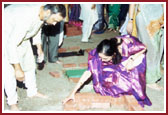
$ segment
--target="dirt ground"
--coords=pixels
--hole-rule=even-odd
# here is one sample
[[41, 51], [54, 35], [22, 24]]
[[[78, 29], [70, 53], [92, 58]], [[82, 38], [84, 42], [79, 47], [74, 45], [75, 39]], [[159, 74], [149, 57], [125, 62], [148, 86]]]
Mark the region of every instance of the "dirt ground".
[[[26, 94], [26, 90], [18, 88], [18, 92], [19, 100], [18, 105], [21, 110], [21, 112], [35, 112], [40, 111], [57, 113], [58, 112], [68, 112], [63, 110], [62, 100], [66, 98], [70, 93], [76, 84], [71, 81], [70, 82], [65, 74], [65, 70], [67, 70], [61, 65], [53, 63], [47, 63], [42, 71], [37, 70], [37, 83], [38, 91], [50, 97], [48, 99], [32, 98], [34, 99], [27, 98]], [[80, 43], [81, 37], [82, 36], [66, 37], [64, 40], [64, 42], [61, 48], [66, 48], [74, 46], [78, 46], [82, 49], [86, 49], [90, 48], [92, 49], [96, 47], [98, 43], [104, 39], [113, 37], [119, 34], [115, 33], [106, 31], [105, 33], [101, 34], [93, 34], [91, 38], [91, 40], [94, 42], [90, 43]], [[152, 106], [145, 106], [145, 111], [156, 111], [163, 112], [166, 110], [165, 107], [165, 101], [166, 103], [165, 96], [165, 88], [164, 91], [158, 91], [151, 89], [147, 87], [147, 94], [148, 96], [152, 102]], [[84, 55], [85, 56], [75, 56], [60, 58], [60, 59], [64, 64], [69, 63], [77, 63], [75, 64], [82, 63], [87, 63], [87, 59], [88, 55], [86, 51]], [[115, 112], [117, 112], [126, 111], [122, 108], [112, 107], [113, 108], [102, 110], [104, 109], [94, 109], [86, 110], [83, 112], [94, 111]], [[84, 86], [80, 91], [81, 92], [93, 92], [92, 82], [90, 82], [90, 83]], [[61, 77], [57, 78], [52, 77], [49, 73], [49, 72], [53, 72], [51, 71], [57, 71], [61, 73]], [[9, 108], [7, 104], [6, 103], [6, 98], [4, 98], [4, 112], [9, 112]], [[164, 79], [162, 79], [158, 84], [164, 87]], [[74, 69], [79, 68], [78, 66]], [[70, 68], [73, 69], [75, 68]]]

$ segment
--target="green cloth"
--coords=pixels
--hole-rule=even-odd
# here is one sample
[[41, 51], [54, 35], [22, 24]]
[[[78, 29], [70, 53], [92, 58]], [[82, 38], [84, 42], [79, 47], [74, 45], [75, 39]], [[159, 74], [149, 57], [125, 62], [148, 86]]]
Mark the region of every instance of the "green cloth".
[[109, 21], [108, 25], [109, 23], [108, 28], [115, 29], [116, 30], [119, 25], [119, 21], [118, 16], [120, 12], [120, 6], [122, 5], [118, 4], [109, 4], [108, 7], [108, 11]]
[[68, 70], [67, 69], [66, 74], [69, 78], [72, 77], [70, 78], [74, 77], [72, 78], [78, 78], [82, 76], [82, 74], [88, 69], [77, 69], [75, 70]]

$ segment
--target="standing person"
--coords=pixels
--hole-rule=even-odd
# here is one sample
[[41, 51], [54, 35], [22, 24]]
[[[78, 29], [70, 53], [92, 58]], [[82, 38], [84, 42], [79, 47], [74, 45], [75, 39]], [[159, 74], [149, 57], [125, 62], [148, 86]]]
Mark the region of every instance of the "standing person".
[[93, 26], [96, 22], [98, 20], [98, 16], [96, 8], [96, 5], [94, 4], [80, 4], [81, 8], [81, 10], [80, 19], [83, 20], [82, 31], [82, 37], [81, 42], [89, 42], [89, 38], [90, 38]]
[[120, 7], [120, 12], [118, 18], [119, 16], [119, 26], [121, 27], [125, 21], [127, 13], [128, 13], [129, 8], [129, 4], [121, 4]]
[[114, 31], [115, 33], [117, 29], [118, 31], [119, 27], [119, 18], [120, 8], [120, 4], [108, 4], [107, 6], [107, 10], [109, 19], [108, 26], [109, 31]]
[[164, 39], [163, 28], [162, 28], [164, 24], [164, 16], [163, 5], [161, 4], [138, 4], [140, 5], [131, 4], [129, 10], [129, 19], [130, 19], [127, 26], [127, 30], [129, 34], [132, 34], [133, 28], [133, 15], [135, 11], [136, 8], [137, 10], [136, 19], [135, 19], [137, 31], [137, 35], [139, 39], [143, 43], [147, 46], [147, 65], [146, 80], [149, 87], [157, 90], [161, 90], [164, 88], [160, 86], [156, 83], [162, 78], [162, 75], [160, 69], [161, 59], [163, 52], [164, 46], [163, 48], [164, 43]]
[[80, 4], [70, 4], [69, 7], [70, 11], [69, 20], [69, 24], [73, 24], [74, 26], [81, 27], [82, 25], [82, 24], [81, 20], [79, 20], [81, 8], [80, 9]]
[[7, 95], [7, 103], [10, 107], [10, 110], [19, 110], [17, 106], [18, 96], [17, 97], [16, 86], [16, 80], [23, 81], [24, 81], [27, 88], [27, 96], [30, 97], [37, 97], [46, 98], [46, 96], [42, 94], [37, 91], [36, 83], [35, 70], [36, 69], [35, 62], [29, 38], [33, 37], [33, 42], [37, 47], [38, 56], [44, 55], [43, 54], [43, 53], [41, 45], [41, 34], [40, 29], [42, 24], [44, 23], [54, 25], [58, 22], [60, 22], [65, 16], [65, 7], [62, 5], [49, 4], [45, 5], [39, 4], [14, 4], [9, 6], [4, 9], [4, 22], [3, 35], [4, 33], [3, 44], [4, 44], [2, 57], [3, 61], [3, 65], [2, 69], [3, 75], [3, 83], [5, 91]]
[[134, 37], [127, 35], [123, 36], [120, 36], [109, 40], [105, 39], [98, 45], [96, 49], [92, 50], [89, 54], [88, 61], [88, 69], [81, 77], [79, 81], [74, 89], [70, 95], [64, 100], [63, 99], [63, 104], [65, 104], [68, 100], [73, 99], [74, 99], [75, 94], [77, 91], [84, 83], [88, 79], [92, 76], [93, 82], [93, 87], [96, 93], [98, 93], [104, 96], [121, 97], [119, 96], [126, 95], [133, 95], [141, 106], [144, 107], [144, 105], [151, 105], [151, 103], [149, 99], [146, 94], [146, 81], [145, 77], [146, 67], [146, 57], [145, 53], [146, 51], [146, 47]]
[[62, 63], [58, 58], [58, 47], [62, 44], [64, 35], [64, 22], [62, 21], [60, 22], [55, 25], [43, 25], [42, 30], [42, 48], [44, 52], [44, 60], [46, 64], [47, 60], [49, 61], [47, 62], [60, 64]]
[[104, 29], [104, 22], [105, 24], [104, 20], [105, 22], [104, 17], [104, 5], [102, 4], [96, 4], [96, 7], [98, 15], [98, 21], [94, 24], [93, 29], [95, 32], [98, 31], [100, 31]]

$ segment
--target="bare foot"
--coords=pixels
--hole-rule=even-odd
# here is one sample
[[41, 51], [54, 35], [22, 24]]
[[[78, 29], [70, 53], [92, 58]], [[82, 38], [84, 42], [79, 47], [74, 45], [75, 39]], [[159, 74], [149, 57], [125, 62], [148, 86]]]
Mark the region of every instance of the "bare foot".
[[114, 30], [112, 31], [116, 33], [118, 31]]
[[14, 104], [10, 106], [10, 110], [13, 111], [19, 111], [19, 107], [18, 109], [17, 104]]
[[37, 94], [29, 98], [39, 97], [38, 98], [48, 99], [47, 98], [49, 97], [41, 93], [37, 92]]
[[163, 90], [163, 87], [158, 85], [159, 84], [154, 83], [152, 84], [147, 84], [148, 87], [155, 90], [159, 91]]
[[109, 28], [108, 31], [113, 31], [113, 29], [111, 28]]

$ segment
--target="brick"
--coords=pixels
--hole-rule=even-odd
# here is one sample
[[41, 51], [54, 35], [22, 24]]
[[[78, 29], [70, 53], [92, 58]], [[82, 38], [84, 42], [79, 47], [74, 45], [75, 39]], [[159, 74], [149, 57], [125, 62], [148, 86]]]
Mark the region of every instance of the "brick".
[[52, 77], [59, 78], [60, 77], [60, 73], [56, 71], [52, 72], [49, 72], [49, 73]]
[[81, 27], [77, 27], [77, 31], [78, 30], [82, 32], [82, 28]]
[[93, 49], [89, 48], [84, 50], [87, 52], [88, 53]]
[[86, 68], [88, 67], [88, 63], [81, 63], [80, 62], [79, 67]]
[[68, 102], [64, 104], [64, 110], [69, 111], [78, 110], [77, 105], [73, 100], [72, 100], [68, 101]]
[[110, 108], [110, 103], [106, 102], [107, 103], [92, 103], [91, 108], [100, 108], [105, 109]]
[[138, 103], [138, 102], [133, 95], [126, 95], [124, 96], [126, 101], [128, 104], [137, 105]]
[[75, 83], [79, 83], [77, 82], [81, 79], [79, 78], [69, 78], [69, 80]]
[[72, 36], [81, 35], [82, 34], [82, 30], [79, 28], [73, 25], [69, 24], [67, 25], [65, 25], [65, 34], [68, 36]]
[[121, 97], [112, 98], [111, 104], [112, 103], [113, 105], [122, 106], [123, 106], [127, 104], [125, 100], [124, 96], [119, 96]]
[[76, 67], [76, 64], [75, 63], [71, 63], [69, 64], [63, 64], [63, 67], [66, 68]]
[[73, 47], [69, 47], [68, 49], [73, 51], [74, 50], [80, 50], [80, 47], [78, 46], [71, 46]]
[[65, 48], [59, 48], [58, 51], [58, 53], [66, 52], [68, 50]]
[[[69, 37], [72, 36], [77, 36], [83, 34], [80, 32], [69, 32], [65, 35]], [[75, 29], [74, 31], [76, 31]]]
[[123, 104], [125, 109], [126, 107], [126, 109], [131, 111], [138, 110], [142, 110], [142, 106], [140, 109], [139, 107], [141, 106], [133, 105], [135, 104], [137, 103], [133, 103], [133, 104], [132, 106], [131, 103], [127, 103], [126, 99], [128, 99], [124, 96], [118, 97], [119, 98], [114, 98], [110, 96], [101, 96], [100, 94], [88, 92], [84, 92], [86, 93], [76, 93], [75, 96], [75, 103], [70, 103], [75, 105], [68, 105], [69, 107], [68, 111], [69, 110], [82, 110], [98, 108], [101, 109], [107, 109], [114, 105], [115, 106], [121, 107], [121, 104], [123, 108]]
[[128, 108], [126, 108], [130, 111], [144, 111], [144, 108], [140, 106], [142, 105], [138, 104], [138, 102], [133, 95], [127, 95], [126, 94], [125, 99], [128, 105]]

